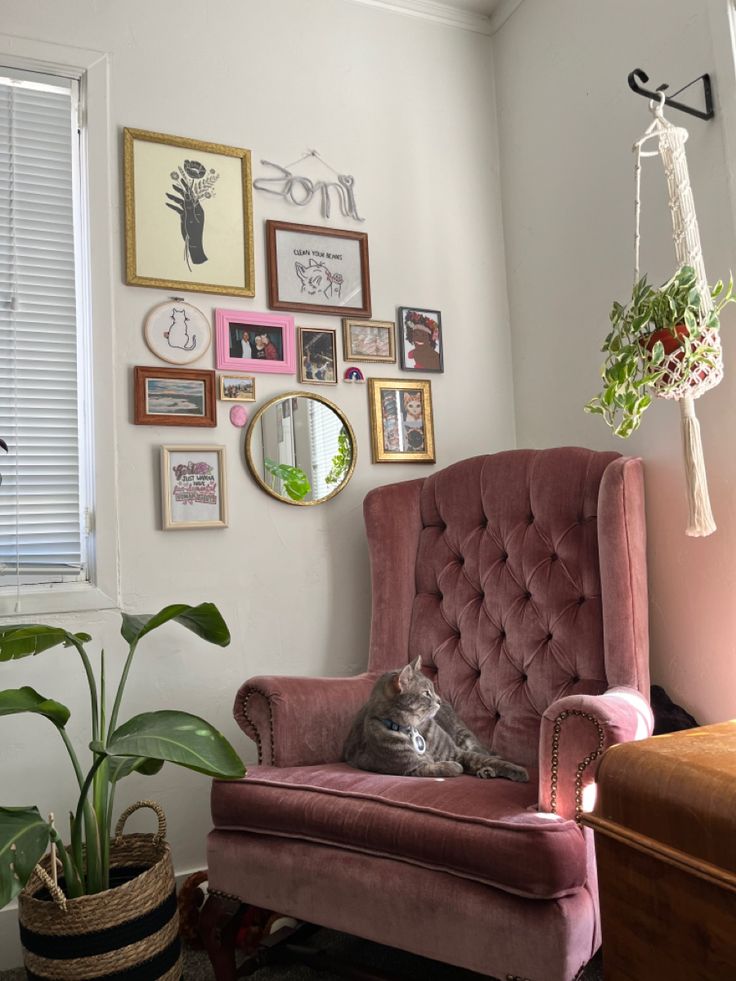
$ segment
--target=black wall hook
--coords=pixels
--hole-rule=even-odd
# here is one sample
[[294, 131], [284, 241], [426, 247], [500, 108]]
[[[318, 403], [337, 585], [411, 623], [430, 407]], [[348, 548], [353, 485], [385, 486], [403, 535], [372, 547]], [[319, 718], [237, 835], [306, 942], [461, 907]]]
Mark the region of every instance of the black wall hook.
[[[714, 118], [714, 111], [710, 75], [705, 73], [672, 94], [665, 97], [665, 105], [696, 117], [706, 120]], [[653, 91], [643, 88], [638, 82], [649, 83], [649, 76], [641, 69], [637, 68], [628, 75], [628, 83], [631, 89], [638, 94], [652, 100], [659, 101], [659, 93], [663, 92], [670, 87], [667, 83], [660, 85]], [[705, 105], [705, 111], [685, 105], [672, 98], [702, 80]]]

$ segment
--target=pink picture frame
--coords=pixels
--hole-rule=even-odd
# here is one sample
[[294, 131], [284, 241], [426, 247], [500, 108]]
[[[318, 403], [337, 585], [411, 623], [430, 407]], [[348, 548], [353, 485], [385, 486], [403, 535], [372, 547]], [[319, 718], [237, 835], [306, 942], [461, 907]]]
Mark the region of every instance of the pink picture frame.
[[287, 315], [238, 310], [216, 309], [215, 314], [216, 340], [216, 364], [218, 369], [240, 372], [250, 372], [295, 374], [296, 362], [294, 318]]

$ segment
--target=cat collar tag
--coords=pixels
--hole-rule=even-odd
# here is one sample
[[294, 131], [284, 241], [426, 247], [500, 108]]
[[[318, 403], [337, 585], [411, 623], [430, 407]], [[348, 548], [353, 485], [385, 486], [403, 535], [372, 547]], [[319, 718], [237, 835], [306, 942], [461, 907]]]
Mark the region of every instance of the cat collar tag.
[[416, 728], [412, 727], [411, 730], [411, 737], [412, 743], [416, 752], [421, 755], [425, 753], [426, 749], [426, 741]]

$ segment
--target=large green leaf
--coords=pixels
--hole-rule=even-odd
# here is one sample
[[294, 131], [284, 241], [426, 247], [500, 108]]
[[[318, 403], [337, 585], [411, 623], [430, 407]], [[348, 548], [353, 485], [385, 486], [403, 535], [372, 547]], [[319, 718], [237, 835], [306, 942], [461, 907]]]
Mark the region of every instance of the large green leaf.
[[243, 777], [246, 768], [232, 747], [222, 734], [203, 719], [185, 712], [162, 710], [133, 717], [117, 729], [108, 740], [106, 751], [110, 756], [127, 757], [145, 757], [149, 759], [171, 762], [213, 777], [229, 779]]
[[144, 775], [154, 775], [162, 769], [164, 761], [160, 759], [153, 759], [146, 757], [113, 757], [109, 760], [108, 769], [108, 778], [111, 783], [115, 783], [134, 772], [138, 772]]
[[38, 624], [29, 624], [19, 625], [0, 626], [0, 661], [8, 661], [38, 654], [60, 645], [67, 647], [77, 642], [85, 643], [91, 639], [90, 635], [83, 633], [72, 634], [61, 628]]
[[203, 603], [196, 606], [181, 604], [173, 604], [152, 615], [136, 615], [122, 614], [121, 634], [129, 644], [137, 643], [141, 638], [158, 627], [172, 620], [182, 625], [208, 642], [224, 647], [229, 645], [231, 638], [228, 628], [219, 611], [213, 603]]
[[27, 712], [34, 713], [44, 716], [60, 728], [64, 727], [70, 716], [70, 710], [62, 704], [44, 697], [30, 687], [21, 687], [23, 688], [0, 691], [0, 716]]
[[49, 841], [49, 826], [43, 819], [36, 807], [0, 807], [0, 908], [4, 907], [19, 893], [30, 876], [33, 869], [46, 851]]

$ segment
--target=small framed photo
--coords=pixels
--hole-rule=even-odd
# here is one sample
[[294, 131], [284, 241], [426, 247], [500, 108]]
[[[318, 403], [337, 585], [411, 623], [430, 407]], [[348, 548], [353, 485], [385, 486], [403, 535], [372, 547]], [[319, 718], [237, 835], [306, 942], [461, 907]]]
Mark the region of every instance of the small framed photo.
[[343, 330], [343, 356], [346, 361], [358, 361], [396, 363], [395, 342], [395, 324], [390, 321], [381, 321], [344, 318], [342, 322]]
[[297, 327], [298, 336], [297, 343], [299, 358], [299, 372], [298, 377], [300, 382], [311, 384], [337, 384], [336, 332], [330, 329]]
[[183, 369], [136, 366], [134, 372], [134, 424], [212, 427], [216, 426], [216, 405], [215, 372], [208, 370]]
[[442, 328], [440, 312], [423, 308], [407, 307], [399, 307], [398, 328], [401, 352], [400, 366], [403, 370], [425, 372], [444, 372]]
[[431, 387], [430, 380], [414, 380], [380, 379], [370, 378], [368, 382], [373, 463], [408, 462], [435, 463], [435, 455]]
[[182, 446], [165, 445], [161, 447], [162, 527], [167, 530], [228, 527], [225, 455], [225, 446], [190, 445]]
[[126, 281], [130, 285], [246, 296], [255, 296], [251, 161], [250, 150], [126, 127], [124, 134]]
[[295, 374], [294, 318], [287, 315], [217, 309], [215, 313], [216, 335], [216, 363], [218, 369], [238, 372], [249, 371], [264, 373]]
[[275, 309], [360, 317], [371, 317], [371, 308], [368, 242], [367, 233], [268, 220], [266, 226], [268, 269], [269, 307]]
[[252, 402], [256, 400], [255, 387], [255, 377], [246, 375], [219, 375], [219, 396], [221, 400], [226, 401]]

